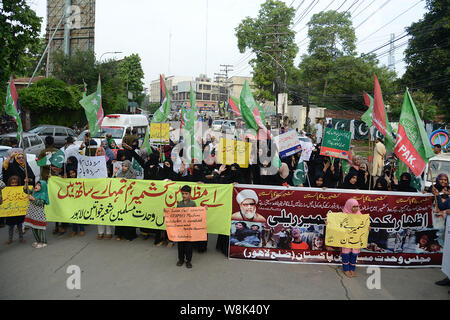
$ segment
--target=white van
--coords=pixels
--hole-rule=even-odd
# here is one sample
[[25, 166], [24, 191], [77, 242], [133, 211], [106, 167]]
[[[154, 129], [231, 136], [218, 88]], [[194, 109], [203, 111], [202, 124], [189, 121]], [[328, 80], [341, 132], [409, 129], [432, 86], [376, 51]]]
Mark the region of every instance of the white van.
[[104, 140], [107, 134], [111, 134], [117, 145], [121, 146], [123, 137], [125, 136], [127, 127], [128, 128], [132, 129], [136, 128], [138, 137], [144, 139], [146, 131], [149, 124], [148, 118], [144, 115], [124, 114], [113, 114], [109, 115], [106, 115], [103, 120], [101, 126], [101, 131], [94, 136], [93, 137], [100, 146], [101, 140]]
[[427, 188], [435, 184], [436, 177], [441, 173], [443, 173], [450, 177], [450, 153], [443, 153], [430, 159], [426, 167], [425, 172], [425, 187]]

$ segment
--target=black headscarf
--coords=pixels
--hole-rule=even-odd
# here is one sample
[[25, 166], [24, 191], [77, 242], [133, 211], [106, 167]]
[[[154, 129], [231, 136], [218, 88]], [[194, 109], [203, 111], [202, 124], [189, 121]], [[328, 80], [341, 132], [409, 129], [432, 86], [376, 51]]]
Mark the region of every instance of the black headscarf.
[[397, 187], [397, 191], [408, 192], [416, 192], [418, 191], [414, 188], [410, 186], [412, 178], [410, 173], [406, 172], [405, 172], [401, 174], [400, 179], [400, 180]]

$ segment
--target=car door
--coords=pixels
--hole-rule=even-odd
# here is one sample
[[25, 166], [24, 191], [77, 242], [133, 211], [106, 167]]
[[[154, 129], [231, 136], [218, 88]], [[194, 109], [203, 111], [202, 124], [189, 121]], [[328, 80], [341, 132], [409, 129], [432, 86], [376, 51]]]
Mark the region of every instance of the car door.
[[55, 130], [55, 145], [59, 147], [61, 147], [65, 144], [65, 140], [67, 136], [67, 132], [66, 132], [65, 128], [60, 128], [56, 127]]
[[30, 153], [34, 153], [37, 157], [42, 149], [43, 150], [45, 147], [40, 137], [36, 135], [34, 135], [28, 137], [30, 144]]

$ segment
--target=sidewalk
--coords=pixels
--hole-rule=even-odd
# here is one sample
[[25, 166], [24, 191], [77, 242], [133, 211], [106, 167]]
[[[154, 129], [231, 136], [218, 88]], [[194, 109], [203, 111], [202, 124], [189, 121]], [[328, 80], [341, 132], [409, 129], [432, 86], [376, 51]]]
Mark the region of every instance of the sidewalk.
[[[208, 251], [202, 254], [194, 252], [192, 269], [176, 266], [177, 256], [177, 248], [157, 247], [153, 244], [154, 237], [144, 240], [140, 237], [132, 241], [96, 240], [96, 226], [88, 226], [84, 237], [69, 238], [70, 230], [63, 236], [52, 236], [53, 222], [47, 230], [48, 248], [35, 249], [30, 246], [34, 240], [30, 229], [25, 235], [26, 244], [19, 243], [17, 233], [12, 244], [6, 245], [8, 231], [7, 227], [0, 229], [0, 299], [42, 299], [47, 300], [108, 299], [214, 300], [218, 299], [265, 300], [295, 300], [348, 299], [352, 300], [369, 299], [374, 300], [427, 299], [450, 300], [449, 287], [439, 287], [433, 282], [443, 279], [444, 275], [439, 268], [426, 268], [404, 269], [381, 268], [381, 289], [368, 290], [366, 283], [369, 275], [366, 267], [357, 267], [357, 277], [352, 279], [346, 278], [338, 266], [275, 263], [228, 259], [215, 249], [216, 235], [209, 235]], [[73, 273], [67, 273], [67, 268], [72, 265], [78, 266], [81, 270], [81, 289], [69, 290], [66, 285], [67, 280]]]

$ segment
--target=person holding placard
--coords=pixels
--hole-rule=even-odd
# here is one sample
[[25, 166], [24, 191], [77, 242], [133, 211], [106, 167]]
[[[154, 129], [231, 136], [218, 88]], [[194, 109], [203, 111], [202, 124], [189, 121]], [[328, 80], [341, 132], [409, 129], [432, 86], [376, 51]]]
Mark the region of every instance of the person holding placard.
[[[355, 277], [356, 275], [355, 271], [356, 269], [357, 258], [360, 252], [360, 249], [342, 247], [341, 255], [344, 274], [349, 277]], [[356, 214], [361, 214], [358, 201], [352, 198], [347, 200], [343, 209], [343, 213]]]
[[[192, 263], [191, 263], [193, 252], [193, 246], [191, 242], [187, 241], [177, 242], [178, 248], [178, 259], [177, 266], [182, 266], [185, 260], [186, 262], [186, 268], [192, 268]], [[197, 207], [196, 203], [191, 199], [191, 186], [186, 185], [181, 188], [182, 201], [177, 203], [177, 208], [188, 207]]]

